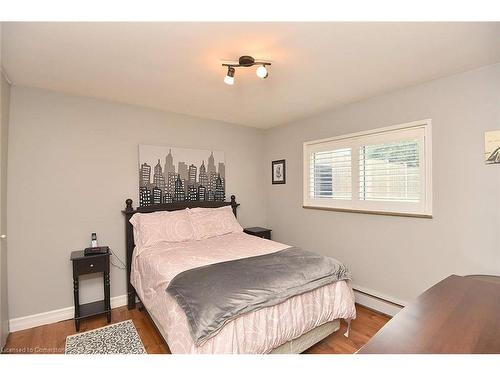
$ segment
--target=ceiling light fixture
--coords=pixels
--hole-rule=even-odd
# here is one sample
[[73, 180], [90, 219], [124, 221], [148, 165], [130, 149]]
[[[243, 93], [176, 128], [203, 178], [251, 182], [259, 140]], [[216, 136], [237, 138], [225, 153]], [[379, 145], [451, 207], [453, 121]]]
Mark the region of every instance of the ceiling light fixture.
[[256, 69], [256, 74], [259, 78], [264, 79], [268, 77], [268, 72], [265, 66], [263, 64]]
[[271, 62], [265, 61], [256, 61], [253, 57], [244, 55], [240, 57], [237, 62], [223, 63], [222, 66], [228, 67], [228, 71], [226, 77], [224, 78], [224, 82], [229, 85], [234, 85], [234, 75], [236, 67], [251, 67], [255, 65], [261, 65], [257, 68], [256, 73], [259, 78], [264, 79], [268, 77], [269, 75], [268, 71], [266, 67], [271, 65]]
[[224, 79], [224, 82], [229, 85], [233, 85], [234, 83], [234, 75], [235, 71], [234, 67], [229, 66], [227, 74]]

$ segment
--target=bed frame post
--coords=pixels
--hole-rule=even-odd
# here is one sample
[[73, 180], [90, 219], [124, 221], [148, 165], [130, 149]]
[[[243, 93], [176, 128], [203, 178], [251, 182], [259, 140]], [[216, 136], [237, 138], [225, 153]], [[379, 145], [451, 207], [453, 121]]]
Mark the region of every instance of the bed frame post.
[[237, 208], [239, 205], [236, 201], [235, 195], [231, 195], [230, 199], [231, 199], [230, 203], [231, 203], [232, 210], [236, 218], [237, 216]]
[[126, 207], [124, 211], [126, 218], [125, 224], [126, 226], [126, 263], [127, 285], [127, 304], [129, 310], [134, 309], [136, 304], [136, 292], [130, 281], [131, 269], [132, 255], [134, 248], [133, 226], [129, 221], [133, 214], [134, 214], [134, 210], [132, 206], [132, 199], [126, 199]]

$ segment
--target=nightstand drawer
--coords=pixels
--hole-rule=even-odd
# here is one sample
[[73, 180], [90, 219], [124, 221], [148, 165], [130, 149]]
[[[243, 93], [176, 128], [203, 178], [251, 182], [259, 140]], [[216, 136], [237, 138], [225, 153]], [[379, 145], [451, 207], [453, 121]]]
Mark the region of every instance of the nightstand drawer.
[[74, 270], [74, 274], [79, 276], [80, 275], [88, 274], [98, 272], [107, 272], [107, 266], [106, 257], [100, 256], [89, 256], [88, 259], [82, 259], [77, 262], [73, 263]]

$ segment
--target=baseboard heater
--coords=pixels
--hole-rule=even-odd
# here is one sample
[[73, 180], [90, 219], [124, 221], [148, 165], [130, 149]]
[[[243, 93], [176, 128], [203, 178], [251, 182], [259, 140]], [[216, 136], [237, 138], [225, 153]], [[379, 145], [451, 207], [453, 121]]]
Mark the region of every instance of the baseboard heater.
[[363, 294], [381, 301], [387, 303], [391, 304], [397, 307], [403, 308], [405, 306], [384, 298], [377, 296], [356, 288], [353, 288], [353, 290], [359, 293]]

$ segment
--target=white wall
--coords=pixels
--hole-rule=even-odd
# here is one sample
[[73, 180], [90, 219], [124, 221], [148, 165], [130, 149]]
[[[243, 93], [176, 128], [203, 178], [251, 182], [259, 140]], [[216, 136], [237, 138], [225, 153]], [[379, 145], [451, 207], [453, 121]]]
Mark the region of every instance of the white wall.
[[[367, 100], [280, 127], [266, 131], [267, 168], [272, 160], [287, 159], [287, 185], [267, 185], [267, 221], [273, 232], [274, 239], [338, 258], [352, 268], [355, 284], [400, 301], [410, 300], [441, 279], [451, 274], [493, 273], [500, 274], [500, 166], [488, 166], [483, 163], [485, 130], [500, 129], [500, 63]], [[433, 126], [433, 219], [422, 219], [302, 209], [302, 142], [418, 120], [431, 118]]]
[[[227, 195], [235, 194], [240, 205], [238, 216], [243, 226], [265, 225], [265, 185], [268, 173], [263, 173], [264, 135], [262, 130], [170, 113], [30, 88], [13, 87], [11, 98], [11, 130], [9, 143], [8, 208], [9, 232], [9, 297], [10, 319], [66, 307], [73, 305], [71, 265], [69, 259], [70, 252], [88, 246], [91, 232], [97, 232], [100, 243], [109, 245], [124, 261], [124, 219], [121, 213], [126, 198], [132, 198], [137, 204], [138, 164], [138, 144], [173, 145], [179, 147], [225, 150], [226, 163]], [[81, 283], [82, 303], [102, 297], [102, 283], [97, 277]], [[125, 272], [112, 267], [111, 274], [111, 296], [118, 296], [126, 293]]]

